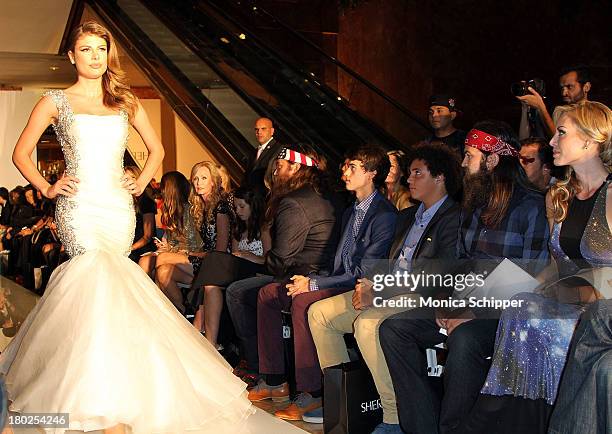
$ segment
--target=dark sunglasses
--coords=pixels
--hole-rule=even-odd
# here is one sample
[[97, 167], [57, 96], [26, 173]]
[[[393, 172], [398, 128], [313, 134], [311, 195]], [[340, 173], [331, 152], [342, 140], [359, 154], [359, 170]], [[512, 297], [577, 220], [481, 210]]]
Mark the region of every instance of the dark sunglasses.
[[530, 164], [534, 162], [535, 160], [535, 158], [533, 157], [529, 157], [519, 156], [520, 159], [523, 164]]

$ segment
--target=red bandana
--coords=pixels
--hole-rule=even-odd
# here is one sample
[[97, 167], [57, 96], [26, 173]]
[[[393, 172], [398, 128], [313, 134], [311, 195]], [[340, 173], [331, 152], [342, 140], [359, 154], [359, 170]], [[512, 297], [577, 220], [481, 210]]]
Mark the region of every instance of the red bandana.
[[318, 167], [318, 162], [310, 157], [293, 150], [287, 148], [283, 148], [278, 154], [277, 159], [281, 159], [289, 161], [294, 162], [307, 166], [314, 167]]
[[495, 136], [473, 128], [466, 136], [465, 145], [473, 147], [482, 151], [496, 154], [504, 156], [508, 156], [519, 157], [519, 152], [514, 147]]

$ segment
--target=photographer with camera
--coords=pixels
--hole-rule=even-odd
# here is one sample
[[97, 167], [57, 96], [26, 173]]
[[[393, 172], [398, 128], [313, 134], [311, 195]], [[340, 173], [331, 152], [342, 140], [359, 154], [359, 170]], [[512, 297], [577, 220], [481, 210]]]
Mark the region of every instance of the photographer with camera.
[[[543, 80], [537, 79], [511, 84], [511, 93], [522, 102], [522, 113], [519, 134], [520, 140], [530, 137], [545, 137], [549, 138], [553, 135], [555, 130], [554, 123], [544, 103], [545, 88]], [[587, 65], [577, 65], [562, 68], [560, 72], [559, 84], [563, 101], [566, 104], [576, 103], [588, 99], [588, 93], [591, 89], [590, 75]], [[540, 130], [544, 126], [544, 136]]]
[[538, 78], [511, 84], [511, 92], [517, 99], [521, 101], [522, 111], [519, 132], [519, 137], [521, 140], [529, 137], [535, 137], [550, 138], [554, 133], [554, 123], [547, 109], [544, 101], [545, 89], [545, 84], [543, 80]]

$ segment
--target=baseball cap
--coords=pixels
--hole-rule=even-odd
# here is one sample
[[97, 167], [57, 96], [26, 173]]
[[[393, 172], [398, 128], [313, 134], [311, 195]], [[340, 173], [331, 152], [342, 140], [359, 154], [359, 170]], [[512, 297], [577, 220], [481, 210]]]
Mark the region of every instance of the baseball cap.
[[448, 108], [452, 111], [459, 111], [456, 106], [456, 99], [450, 95], [444, 94], [437, 94], [439, 95], [434, 95], [430, 97], [429, 103], [429, 107], [436, 106], [443, 106]]

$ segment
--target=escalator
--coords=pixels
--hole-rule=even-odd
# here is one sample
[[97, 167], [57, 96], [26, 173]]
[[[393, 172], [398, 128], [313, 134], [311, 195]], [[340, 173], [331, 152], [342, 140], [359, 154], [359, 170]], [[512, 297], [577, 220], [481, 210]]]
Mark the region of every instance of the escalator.
[[[233, 179], [239, 180], [256, 144], [252, 128], [256, 117], [265, 116], [274, 120], [276, 127], [275, 137], [283, 143], [305, 142], [313, 144], [333, 162], [337, 162], [347, 148], [364, 143], [378, 143], [388, 148], [406, 148], [398, 139], [364, 116], [316, 76], [294, 62], [287, 60], [260, 38], [237, 17], [214, 1], [116, 0], [86, 0], [86, 4], [98, 15], [133, 60], [197, 138], [220, 163], [226, 166]], [[407, 124], [422, 137], [427, 131], [423, 122], [408, 112], [404, 114]], [[372, 104], [389, 104], [391, 100], [371, 85]], [[344, 67], [333, 59], [337, 68]]]

